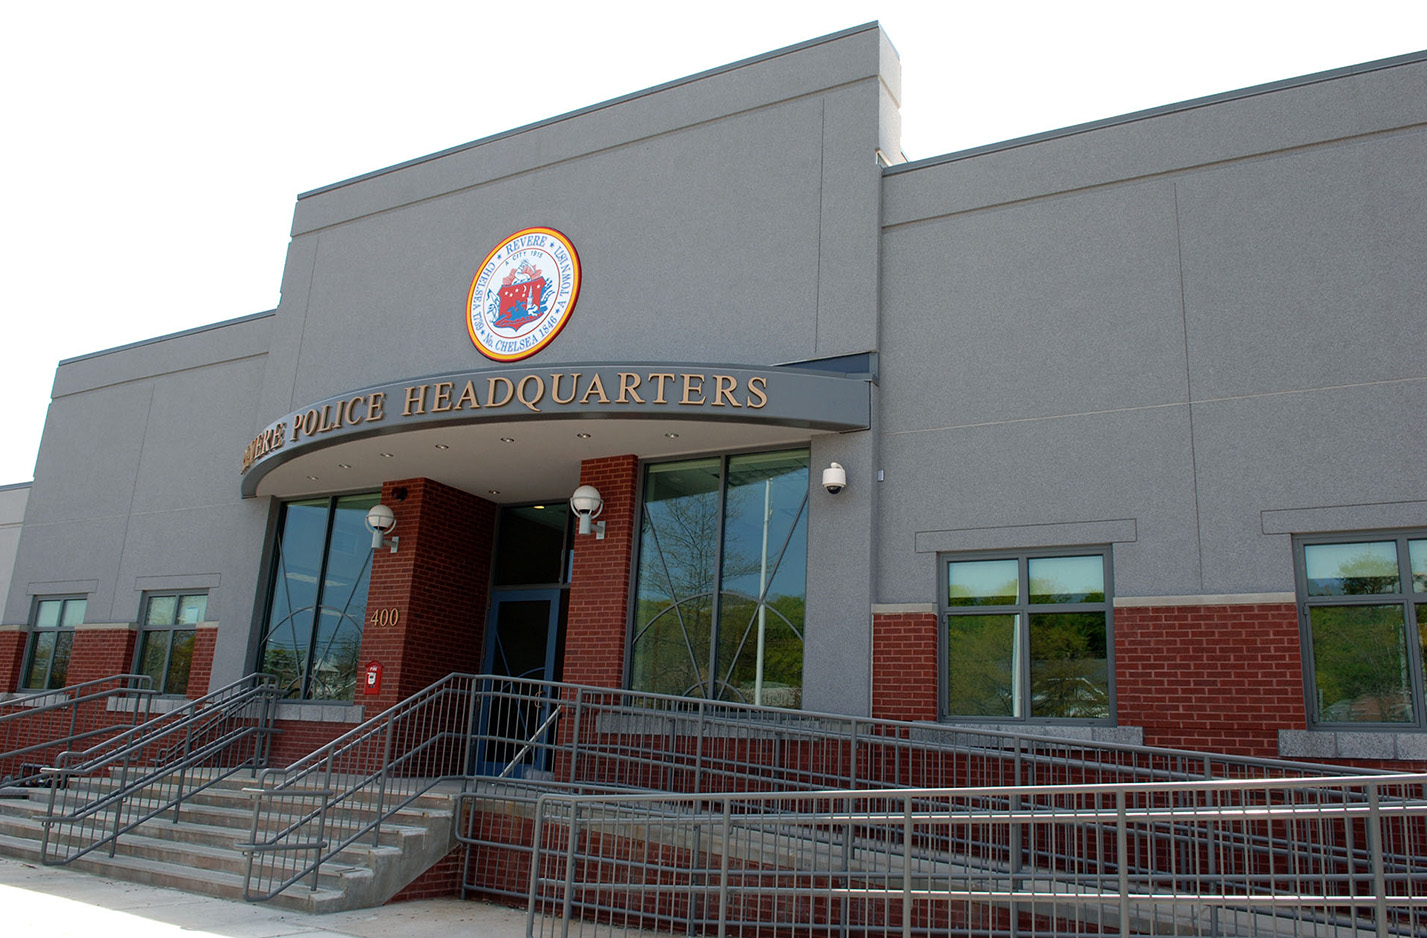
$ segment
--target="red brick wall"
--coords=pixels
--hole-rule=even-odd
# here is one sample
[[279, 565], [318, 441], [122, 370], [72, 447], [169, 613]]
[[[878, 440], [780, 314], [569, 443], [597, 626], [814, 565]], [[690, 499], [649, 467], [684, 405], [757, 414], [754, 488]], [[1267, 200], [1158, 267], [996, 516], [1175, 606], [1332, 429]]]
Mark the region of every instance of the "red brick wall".
[[872, 716], [876, 718], [915, 721], [935, 721], [938, 717], [939, 670], [937, 658], [939, 617], [934, 613], [897, 613], [893, 614], [873, 614], [873, 659]]
[[69, 665], [65, 683], [70, 685], [128, 672], [132, 669], [137, 632], [125, 625], [112, 628], [94, 628], [88, 627], [77, 629], [73, 641]]
[[186, 696], [191, 700], [209, 694], [211, 681], [213, 656], [216, 646], [217, 628], [198, 628], [196, 632]]
[[1115, 608], [1114, 617], [1117, 704], [1120, 724], [1143, 726], [1147, 745], [1209, 750], [1257, 756], [1278, 757], [1277, 730], [1305, 728], [1306, 722], [1298, 621], [1294, 604], [1282, 604]]
[[279, 767], [288, 766], [352, 729], [354, 725], [348, 723], [284, 720], [276, 720], [268, 760], [269, 766]]
[[24, 631], [0, 631], [0, 693], [17, 690], [20, 684], [23, 659], [28, 632]]
[[434, 865], [396, 893], [388, 902], [391, 903], [436, 898], [460, 897], [463, 864], [465, 853], [465, 846], [458, 846]]
[[569, 592], [569, 608], [563, 671], [563, 681], [609, 687], [623, 686], [631, 569], [637, 520], [638, 457], [630, 455], [584, 461], [580, 481], [598, 489], [605, 503], [600, 519], [607, 525], [603, 541], [592, 535], [575, 537], [572, 581]]
[[[476, 672], [481, 662], [496, 506], [487, 500], [426, 478], [391, 481], [383, 486], [382, 503], [394, 509], [399, 551], [379, 550], [374, 553], [367, 608], [368, 620], [363, 633], [361, 665], [376, 660], [383, 665], [381, 694], [373, 696], [363, 695], [360, 681], [355, 702], [366, 706], [368, 715], [377, 713], [452, 672]], [[396, 625], [376, 625], [371, 620], [372, 613], [386, 609], [397, 611]], [[396, 496], [404, 488], [405, 498]]]
[[[1119, 724], [1144, 728], [1146, 745], [1218, 751], [1265, 757], [1278, 757], [1278, 729], [1303, 729], [1306, 724], [1298, 623], [1294, 604], [1277, 604], [1116, 608], [1114, 615], [1117, 711]], [[938, 664], [936, 659], [938, 618], [935, 614], [874, 615], [873, 716], [910, 721], [937, 719]]]

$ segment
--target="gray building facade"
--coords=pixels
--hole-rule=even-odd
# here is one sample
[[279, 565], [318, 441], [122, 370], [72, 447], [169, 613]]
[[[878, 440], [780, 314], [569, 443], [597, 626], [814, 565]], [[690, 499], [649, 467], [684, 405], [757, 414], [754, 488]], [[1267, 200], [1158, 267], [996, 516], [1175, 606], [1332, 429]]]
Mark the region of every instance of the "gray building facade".
[[[278, 309], [60, 363], [0, 628], [0, 678], [12, 692], [78, 678], [156, 668], [188, 697], [264, 668], [293, 675], [289, 719], [340, 729], [457, 668], [906, 719], [1039, 727], [1046, 732], [1259, 754], [1417, 764], [1427, 759], [1427, 447], [1413, 417], [1426, 405], [1427, 53], [1356, 66], [908, 164], [899, 157], [900, 64], [888, 38], [872, 23], [306, 193], [298, 198]], [[534, 352], [480, 349], [474, 324], [487, 304], [505, 318], [541, 284], [549, 296], [564, 273], [499, 265], [527, 242], [537, 257], [571, 257], [564, 319]], [[378, 502], [393, 509], [398, 549], [372, 548], [359, 520]], [[595, 485], [605, 504], [590, 535], [563, 506], [579, 485]], [[480, 293], [482, 269], [525, 291]], [[836, 465], [847, 481], [835, 495], [822, 482]]]

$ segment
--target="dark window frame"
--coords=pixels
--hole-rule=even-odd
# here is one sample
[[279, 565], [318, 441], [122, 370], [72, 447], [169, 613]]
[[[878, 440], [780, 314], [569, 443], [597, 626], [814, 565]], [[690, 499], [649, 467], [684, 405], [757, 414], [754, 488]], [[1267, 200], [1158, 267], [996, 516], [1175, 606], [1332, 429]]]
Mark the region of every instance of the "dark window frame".
[[[68, 635], [72, 652], [73, 637], [78, 624], [64, 626], [66, 608], [70, 602], [81, 602], [86, 605], [79, 615], [81, 624], [87, 614], [88, 594], [57, 594], [33, 596], [29, 618], [25, 654], [19, 676], [19, 691], [23, 693], [58, 689], [65, 686], [69, 662], [69, 654], [65, 656], [66, 663], [64, 675], [58, 685], [53, 683], [55, 654], [61, 637]], [[51, 650], [43, 682], [38, 685], [32, 684], [30, 680], [40, 636], [46, 634], [54, 634], [56, 644]], [[41, 605], [48, 602], [59, 602], [61, 607], [54, 627], [43, 627], [38, 624]]]
[[[719, 533], [713, 559], [714, 597], [709, 616], [713, 631], [709, 638], [711, 663], [717, 660], [718, 640], [717, 632], [722, 610], [721, 585], [725, 568], [725, 537], [728, 518], [729, 461], [741, 457], [794, 452], [807, 454], [808, 464], [808, 484], [798, 510], [801, 519], [794, 524], [810, 525], [814, 471], [810, 445], [791, 443], [783, 446], [758, 446], [640, 460], [636, 494], [636, 525], [629, 576], [623, 687], [636, 693], [653, 692], [634, 688], [635, 643], [638, 637], [638, 594], [641, 558], [644, 550], [644, 518], [646, 491], [650, 467], [693, 463], [715, 459], [719, 461], [718, 503]], [[704, 690], [710, 691], [720, 684], [716, 666], [711, 665], [709, 681]], [[806, 667], [806, 619], [800, 633]], [[804, 557], [803, 600], [807, 599], [806, 562]], [[722, 699], [716, 694], [689, 699]], [[798, 691], [800, 700], [804, 689], [800, 676]], [[800, 703], [791, 709], [801, 709]]]
[[[945, 552], [937, 554], [938, 627], [938, 717], [941, 722], [1073, 726], [1118, 726], [1118, 713], [1115, 676], [1113, 550], [1110, 544], [1091, 544], [1054, 548]], [[1107, 716], [1103, 718], [1035, 716], [1031, 714], [1032, 692], [1030, 677], [1030, 615], [1074, 612], [1104, 612], [1105, 623]], [[964, 715], [949, 712], [949, 629], [951, 616], [1017, 615], [1022, 623], [1016, 633], [1017, 655], [1021, 663], [1020, 683], [1023, 689], [1022, 716]], [[1090, 603], [1029, 603], [1029, 564], [1031, 560], [1090, 556], [1101, 557], [1104, 591], [1103, 601]], [[952, 606], [949, 600], [949, 567], [951, 563], [993, 561], [1017, 560], [1018, 582], [1017, 602], [1009, 604]]]
[[[1419, 605], [1427, 606], [1427, 592], [1414, 589], [1408, 542], [1427, 540], [1427, 530], [1416, 527], [1295, 535], [1292, 542], [1297, 613], [1299, 627], [1306, 721], [1307, 728], [1337, 731], [1392, 732], [1427, 730], [1427, 678], [1423, 647], [1415, 612]], [[1413, 719], [1406, 721], [1338, 721], [1323, 719], [1320, 713], [1317, 673], [1310, 611], [1315, 608], [1397, 605], [1401, 607]], [[1397, 545], [1398, 589], [1393, 592], [1309, 596], [1308, 590], [1306, 548], [1315, 545], [1345, 545], [1374, 543], [1392, 541]]]
[[[327, 502], [322, 554], [315, 578], [318, 587], [313, 598], [311, 632], [308, 637], [308, 650], [294, 694], [291, 689], [286, 699], [296, 702], [326, 704], [353, 703], [359, 695], [355, 684], [360, 678], [360, 652], [357, 671], [353, 676], [353, 696], [318, 696], [313, 693], [315, 684], [314, 669], [317, 659], [311, 652], [317, 640], [322, 609], [337, 608], [324, 603], [339, 502], [345, 499], [374, 498], [379, 504], [382, 496], [381, 490], [362, 490], [330, 494], [321, 494], [284, 500], [279, 506], [277, 524], [268, 559], [268, 582], [259, 624], [254, 671], [263, 672], [269, 643], [274, 631], [272, 620], [274, 598], [282, 586], [283, 546], [289, 509], [295, 505], [308, 505], [319, 500]], [[363, 595], [363, 616], [357, 617], [349, 616], [350, 602], [343, 607], [339, 615], [358, 624], [361, 636], [367, 624], [366, 608], [367, 598]], [[368, 547], [365, 551], [364, 570], [357, 576], [367, 575], [369, 588], [373, 550]], [[291, 619], [295, 611], [289, 607], [287, 619]]]
[[[158, 676], [151, 675], [153, 690], [160, 695], [175, 696], [186, 696], [188, 675], [184, 679], [184, 688], [176, 690], [168, 689], [169, 673], [172, 662], [173, 643], [177, 633], [182, 632], [191, 633], [196, 644], [198, 625], [207, 620], [207, 603], [210, 592], [206, 589], [191, 590], [160, 590], [143, 593], [138, 622], [138, 635], [135, 645], [132, 673], [144, 673], [143, 665], [147, 643], [151, 637], [161, 633], [166, 633], [166, 642], [163, 664]], [[176, 599], [174, 622], [169, 624], [149, 624], [152, 601], [170, 597]], [[193, 623], [179, 622], [177, 612], [182, 607], [182, 598], [202, 596], [204, 600], [204, 616]]]

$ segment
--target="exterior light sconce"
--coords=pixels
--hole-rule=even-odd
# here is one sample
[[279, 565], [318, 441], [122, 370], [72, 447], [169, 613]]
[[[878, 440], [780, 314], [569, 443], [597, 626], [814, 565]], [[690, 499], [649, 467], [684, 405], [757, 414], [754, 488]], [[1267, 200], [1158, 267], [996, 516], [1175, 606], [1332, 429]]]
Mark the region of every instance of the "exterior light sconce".
[[375, 551], [384, 547], [389, 547], [391, 553], [396, 553], [398, 549], [399, 537], [386, 537], [396, 527], [396, 519], [393, 510], [387, 506], [379, 503], [371, 508], [368, 512], [365, 519], [365, 525], [372, 534], [372, 542], [371, 549]]
[[580, 485], [570, 497], [570, 506], [578, 518], [578, 534], [583, 535], [594, 533], [598, 541], [605, 538], [605, 521], [593, 522], [602, 512], [604, 504], [601, 496], [597, 489], [589, 485]]

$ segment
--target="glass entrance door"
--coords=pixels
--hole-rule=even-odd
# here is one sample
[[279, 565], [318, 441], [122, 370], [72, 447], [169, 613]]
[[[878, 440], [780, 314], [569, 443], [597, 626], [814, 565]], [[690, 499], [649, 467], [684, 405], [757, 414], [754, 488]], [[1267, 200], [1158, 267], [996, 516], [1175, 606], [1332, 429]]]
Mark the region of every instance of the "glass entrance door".
[[483, 673], [490, 675], [489, 692], [482, 707], [481, 742], [477, 750], [477, 774], [519, 777], [544, 768], [547, 761], [541, 728], [551, 712], [548, 690], [538, 682], [554, 680], [562, 593], [560, 589], [496, 590], [489, 613]]

